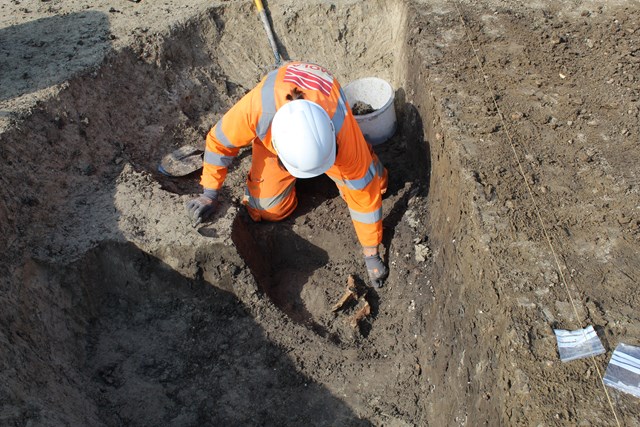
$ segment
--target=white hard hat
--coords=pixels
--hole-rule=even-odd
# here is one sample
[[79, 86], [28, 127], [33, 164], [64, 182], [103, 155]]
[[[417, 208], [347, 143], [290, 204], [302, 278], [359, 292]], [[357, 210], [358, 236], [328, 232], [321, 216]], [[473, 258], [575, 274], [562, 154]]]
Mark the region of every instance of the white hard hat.
[[310, 178], [323, 174], [335, 163], [336, 151], [336, 138], [333, 124], [327, 112], [316, 103], [305, 100], [293, 100], [283, 105], [274, 116], [271, 127], [272, 143], [283, 165], [296, 178]]

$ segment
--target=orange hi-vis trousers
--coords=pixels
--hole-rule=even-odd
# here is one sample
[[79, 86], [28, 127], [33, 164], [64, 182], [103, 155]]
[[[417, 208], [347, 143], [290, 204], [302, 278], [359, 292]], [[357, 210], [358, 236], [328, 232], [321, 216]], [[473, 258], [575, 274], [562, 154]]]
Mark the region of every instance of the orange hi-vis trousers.
[[[254, 144], [252, 148], [252, 164], [250, 172], [247, 178], [247, 184], [243, 201], [251, 218], [255, 221], [279, 221], [289, 216], [297, 206], [297, 201], [295, 185], [296, 180], [279, 162], [277, 156], [260, 144]], [[381, 173], [381, 195], [386, 192], [388, 181], [387, 169], [383, 167], [376, 155], [372, 151], [372, 156]], [[337, 183], [342, 198], [346, 200], [340, 185]]]
[[296, 209], [297, 201], [295, 185], [296, 179], [279, 163], [277, 155], [268, 150], [261, 144], [254, 144], [252, 148], [252, 165], [247, 180], [247, 185], [243, 202], [246, 206], [250, 216], [255, 221], [279, 221], [290, 215]]

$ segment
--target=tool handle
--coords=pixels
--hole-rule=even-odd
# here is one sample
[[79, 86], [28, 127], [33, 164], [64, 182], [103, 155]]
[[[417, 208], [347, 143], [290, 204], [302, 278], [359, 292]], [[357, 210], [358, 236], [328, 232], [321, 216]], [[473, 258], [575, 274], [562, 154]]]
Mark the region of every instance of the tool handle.
[[268, 19], [261, 0], [254, 0], [259, 13], [264, 28], [267, 34], [268, 39], [277, 65], [281, 64], [281, 59], [274, 36], [271, 29]]

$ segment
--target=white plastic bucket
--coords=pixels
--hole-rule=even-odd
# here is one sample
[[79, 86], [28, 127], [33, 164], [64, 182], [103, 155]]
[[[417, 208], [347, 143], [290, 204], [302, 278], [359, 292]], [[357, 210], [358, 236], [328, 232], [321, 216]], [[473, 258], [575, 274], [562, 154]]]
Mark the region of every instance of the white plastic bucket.
[[388, 140], [395, 133], [397, 125], [394, 104], [394, 90], [388, 82], [382, 79], [374, 77], [368, 77], [353, 81], [344, 87], [344, 91], [348, 102], [351, 107], [359, 101], [370, 105], [375, 111], [367, 114], [354, 116], [367, 142], [372, 145], [378, 145]]

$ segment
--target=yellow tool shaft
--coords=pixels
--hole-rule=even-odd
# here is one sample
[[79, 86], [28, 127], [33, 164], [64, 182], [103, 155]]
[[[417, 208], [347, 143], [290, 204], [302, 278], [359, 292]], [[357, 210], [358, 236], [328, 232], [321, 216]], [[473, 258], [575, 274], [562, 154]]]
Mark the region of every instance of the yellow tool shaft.
[[270, 24], [265, 10], [263, 5], [262, 0], [255, 0], [255, 4], [257, 8], [258, 12], [268, 38], [269, 43], [272, 49], [274, 57], [275, 57], [276, 65], [281, 65], [281, 59], [274, 36], [272, 32]]

